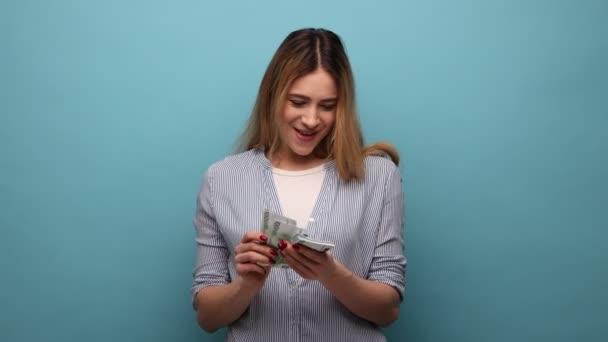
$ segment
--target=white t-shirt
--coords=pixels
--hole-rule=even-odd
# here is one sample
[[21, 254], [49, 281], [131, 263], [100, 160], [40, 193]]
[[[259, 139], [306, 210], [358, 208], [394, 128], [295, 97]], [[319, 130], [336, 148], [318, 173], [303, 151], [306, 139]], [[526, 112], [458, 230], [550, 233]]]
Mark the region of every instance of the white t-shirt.
[[306, 228], [313, 210], [323, 182], [326, 173], [324, 164], [321, 165], [310, 169], [298, 171], [289, 171], [276, 168], [272, 168], [273, 177], [279, 200], [283, 216], [296, 220], [298, 228]]

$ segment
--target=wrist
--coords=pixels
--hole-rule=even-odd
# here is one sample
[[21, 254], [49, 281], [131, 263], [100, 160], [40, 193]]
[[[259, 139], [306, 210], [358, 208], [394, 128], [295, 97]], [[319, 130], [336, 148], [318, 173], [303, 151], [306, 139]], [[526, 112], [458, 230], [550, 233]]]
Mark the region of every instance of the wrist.
[[256, 280], [249, 277], [238, 277], [235, 282], [237, 292], [243, 294], [252, 296], [256, 294], [262, 286], [264, 284]]
[[338, 262], [334, 260], [334, 264], [333, 271], [327, 275], [324, 279], [320, 280], [320, 281], [325, 287], [329, 289], [338, 287], [342, 284], [347, 284], [351, 281], [354, 276], [354, 274], [343, 265]]

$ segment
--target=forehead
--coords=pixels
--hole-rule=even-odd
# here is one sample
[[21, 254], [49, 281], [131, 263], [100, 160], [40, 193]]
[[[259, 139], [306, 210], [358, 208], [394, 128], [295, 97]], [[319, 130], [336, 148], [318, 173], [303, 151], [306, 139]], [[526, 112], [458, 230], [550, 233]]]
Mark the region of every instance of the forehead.
[[332, 76], [322, 69], [317, 69], [317, 70], [301, 77], [295, 80], [291, 86], [288, 93], [302, 95], [315, 99], [337, 97], [337, 89], [336, 84]]

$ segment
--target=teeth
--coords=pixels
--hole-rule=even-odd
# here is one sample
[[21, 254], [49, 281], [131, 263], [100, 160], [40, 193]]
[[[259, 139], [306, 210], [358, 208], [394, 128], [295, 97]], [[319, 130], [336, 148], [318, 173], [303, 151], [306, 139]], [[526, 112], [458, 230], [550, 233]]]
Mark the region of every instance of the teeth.
[[296, 130], [301, 134], [306, 136], [310, 136], [314, 135], [314, 132], [305, 132], [300, 130]]

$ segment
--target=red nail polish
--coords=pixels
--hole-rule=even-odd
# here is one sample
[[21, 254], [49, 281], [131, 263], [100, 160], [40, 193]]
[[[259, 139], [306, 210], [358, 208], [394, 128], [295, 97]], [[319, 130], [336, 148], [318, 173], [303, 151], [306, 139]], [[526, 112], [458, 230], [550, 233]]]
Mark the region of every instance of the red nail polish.
[[278, 254], [273, 248], [271, 251], [270, 249], [270, 254], [276, 256], [278, 256]]
[[294, 244], [293, 247], [294, 249], [299, 250], [300, 246], [298, 244]]
[[285, 240], [281, 240], [283, 241], [280, 241], [278, 245], [279, 249], [283, 250], [284, 249], [287, 247], [287, 244]]
[[266, 242], [268, 239], [266, 235], [261, 235], [259, 238], [261, 241]]

